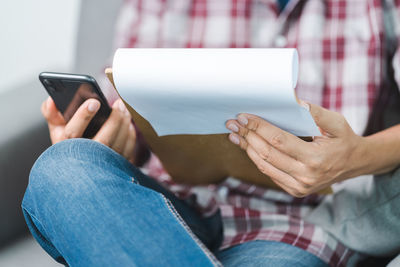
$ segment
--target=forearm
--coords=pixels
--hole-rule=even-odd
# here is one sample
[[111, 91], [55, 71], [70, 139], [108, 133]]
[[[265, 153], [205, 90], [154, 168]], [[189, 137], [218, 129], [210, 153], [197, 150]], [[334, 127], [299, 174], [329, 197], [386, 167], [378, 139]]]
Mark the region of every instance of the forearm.
[[367, 137], [363, 137], [361, 148], [358, 153], [358, 158], [360, 165], [360, 169], [359, 167], [360, 174], [379, 174], [388, 172], [394, 169], [400, 165], [400, 125], [397, 125], [390, 128]]

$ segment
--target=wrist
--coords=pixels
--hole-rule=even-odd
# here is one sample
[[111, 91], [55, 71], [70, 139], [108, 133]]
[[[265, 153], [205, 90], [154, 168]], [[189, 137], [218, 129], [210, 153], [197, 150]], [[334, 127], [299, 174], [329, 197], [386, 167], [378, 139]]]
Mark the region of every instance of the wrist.
[[371, 170], [371, 166], [373, 163], [373, 155], [371, 155], [371, 147], [373, 147], [374, 143], [366, 137], [358, 136], [358, 134], [355, 138], [353, 149], [351, 150], [349, 159], [346, 161], [348, 165], [346, 169], [347, 169], [341, 180], [345, 180], [351, 178], [363, 175], [369, 174]]
[[375, 151], [374, 146], [376, 146], [375, 140], [371, 140], [369, 137], [365, 137], [359, 136], [360, 140], [358, 148], [356, 150], [357, 155], [357, 159], [358, 161], [356, 165], [357, 167], [357, 172], [355, 176], [353, 177], [363, 175], [372, 174], [375, 167], [374, 164], [374, 154], [370, 152]]
[[398, 151], [398, 142], [392, 142], [387, 138], [378, 133], [378, 134], [373, 135], [365, 137], [361, 137], [359, 144], [355, 152], [356, 156], [355, 155], [356, 160], [354, 166], [355, 166], [354, 171], [355, 171], [353, 177], [370, 174], [378, 174], [385, 173], [392, 170], [399, 165], [396, 159], [396, 151]]

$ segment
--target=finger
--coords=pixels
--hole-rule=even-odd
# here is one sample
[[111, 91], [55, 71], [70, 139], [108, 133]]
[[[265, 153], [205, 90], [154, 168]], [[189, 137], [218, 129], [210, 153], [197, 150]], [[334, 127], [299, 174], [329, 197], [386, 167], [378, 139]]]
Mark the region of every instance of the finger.
[[303, 197], [309, 194], [309, 192], [304, 190], [300, 190], [293, 185], [291, 183], [289, 186], [285, 184], [282, 183], [278, 180], [270, 179], [279, 186], [285, 191], [294, 197], [299, 198]]
[[[292, 195], [296, 197], [301, 197], [307, 194], [306, 189], [302, 183], [294, 177], [279, 169], [274, 166], [266, 161], [263, 160], [253, 147], [249, 145], [245, 139], [237, 134], [231, 133], [229, 136], [229, 138], [233, 143], [239, 144], [241, 148], [245, 150], [249, 157], [255, 164], [260, 171], [265, 174], [269, 176], [271, 180], [287, 192]], [[238, 140], [236, 141], [232, 141], [233, 140]]]
[[65, 125], [66, 123], [63, 116], [62, 115], [58, 110], [54, 102], [51, 97], [49, 97], [42, 103], [41, 110], [41, 111], [43, 115], [49, 124], [56, 125]]
[[92, 119], [95, 115], [99, 109], [101, 104], [98, 100], [94, 99], [88, 99], [80, 106], [73, 116], [69, 121], [65, 127], [65, 131], [64, 131], [66, 139], [73, 138], [77, 138], [81, 137]]
[[344, 117], [340, 114], [336, 112], [328, 110], [324, 108], [314, 104], [306, 103], [303, 101], [304, 104], [309, 106], [310, 113], [318, 127], [323, 130], [323, 134], [332, 136], [338, 136], [343, 132], [344, 127], [347, 123]]
[[275, 148], [267, 142], [261, 137], [253, 131], [250, 131], [238, 124], [236, 124], [238, 131], [239, 135], [246, 141], [246, 145], [251, 146], [256, 152], [263, 160], [268, 162], [278, 169], [294, 177], [299, 175], [304, 172], [304, 164], [291, 157]]
[[305, 165], [302, 163], [284, 154], [270, 145], [266, 142], [260, 137], [254, 133], [250, 131], [249, 138], [245, 138], [235, 133], [231, 133], [229, 136], [230, 141], [240, 146], [243, 150], [247, 151], [251, 147], [258, 155], [258, 157], [267, 162], [273, 166], [277, 169], [293, 177], [297, 181], [296, 177], [300, 177], [305, 171]]
[[122, 155], [133, 162], [134, 160], [134, 152], [136, 141], [136, 132], [134, 127], [132, 123], [130, 123], [129, 128], [129, 133], [125, 147], [123, 152]]
[[94, 140], [99, 142], [107, 146], [112, 147], [112, 146], [116, 139], [123, 120], [126, 107], [125, 106], [121, 99], [115, 101], [112, 107], [112, 111], [109, 117], [106, 121], [93, 139]]
[[240, 134], [246, 135], [250, 131], [254, 132], [264, 139], [271, 145], [282, 152], [296, 159], [307, 158], [309, 153], [310, 147], [308, 143], [293, 135], [269, 123], [263, 119], [257, 116], [248, 114], [240, 114], [237, 119], [238, 124], [245, 128]]
[[123, 115], [124, 117], [121, 124], [116, 138], [112, 145], [112, 148], [117, 152], [120, 154], [122, 154], [124, 150], [127, 140], [129, 133], [129, 126], [131, 123], [131, 118], [129, 113], [126, 108], [126, 110]]
[[291, 191], [288, 193], [298, 194], [297, 189], [300, 185], [295, 179], [286, 173], [276, 168], [272, 165], [261, 158], [252, 146], [248, 146], [246, 151], [249, 157], [254, 163], [260, 171], [271, 178], [271, 180], [281, 187], [286, 191]]

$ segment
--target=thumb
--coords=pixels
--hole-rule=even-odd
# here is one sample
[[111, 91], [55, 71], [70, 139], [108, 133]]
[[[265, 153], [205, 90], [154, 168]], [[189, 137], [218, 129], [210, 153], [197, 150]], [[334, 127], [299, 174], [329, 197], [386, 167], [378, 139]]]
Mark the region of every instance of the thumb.
[[52, 97], [48, 97], [48, 99], [43, 102], [41, 107], [41, 111], [43, 115], [49, 124], [56, 125], [63, 125], [66, 123], [63, 117], [56, 107], [54, 101], [50, 98]]
[[329, 110], [317, 105], [307, 103], [310, 113], [318, 127], [321, 129], [321, 133], [325, 135], [327, 134], [332, 136], [336, 136], [340, 135], [343, 131], [346, 121], [343, 116], [339, 113]]

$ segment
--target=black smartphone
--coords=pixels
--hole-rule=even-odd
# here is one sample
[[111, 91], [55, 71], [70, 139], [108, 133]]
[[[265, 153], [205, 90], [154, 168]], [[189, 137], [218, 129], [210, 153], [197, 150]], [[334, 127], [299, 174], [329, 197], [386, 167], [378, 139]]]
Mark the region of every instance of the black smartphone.
[[94, 78], [90, 76], [86, 75], [73, 74], [50, 72], [43, 72], [39, 74], [39, 79], [52, 99], [53, 99], [57, 108], [62, 114], [66, 122], [68, 122], [83, 102], [90, 98], [94, 98], [100, 101], [101, 107], [89, 124], [83, 135], [84, 138], [93, 138], [103, 124], [107, 119], [111, 113], [111, 109], [109, 103]]

